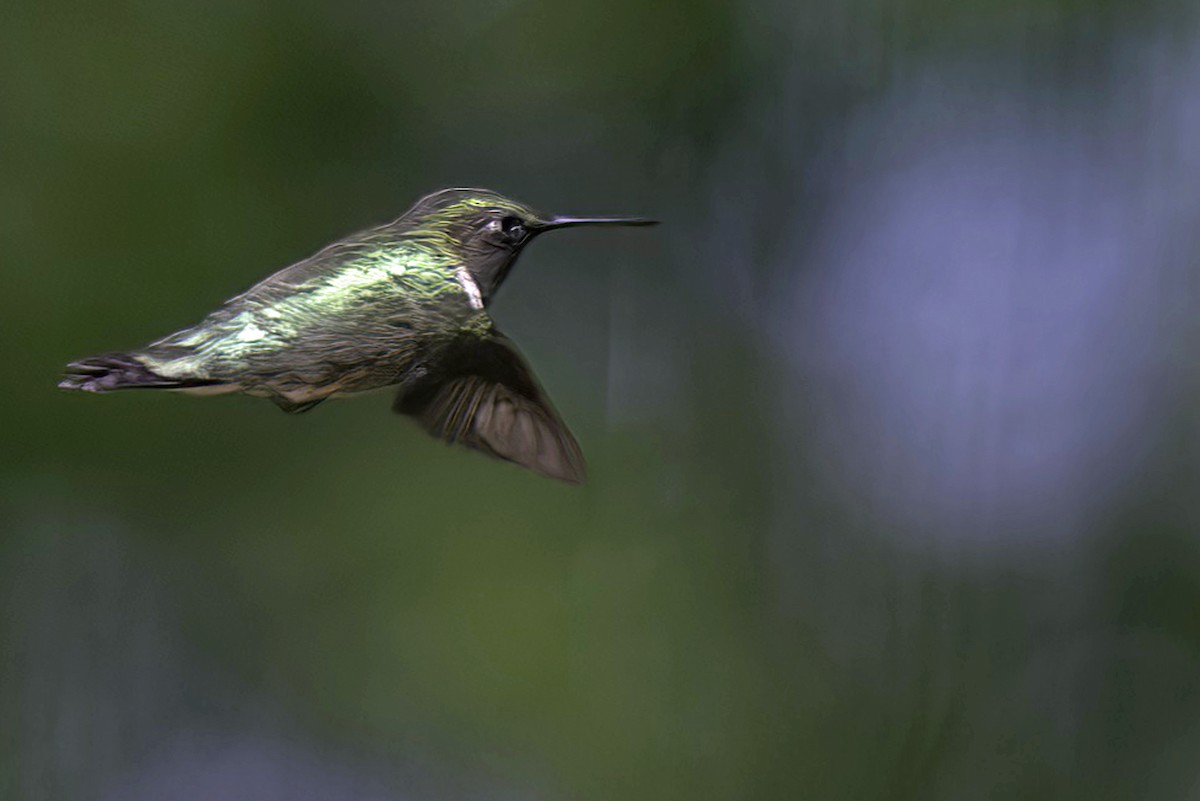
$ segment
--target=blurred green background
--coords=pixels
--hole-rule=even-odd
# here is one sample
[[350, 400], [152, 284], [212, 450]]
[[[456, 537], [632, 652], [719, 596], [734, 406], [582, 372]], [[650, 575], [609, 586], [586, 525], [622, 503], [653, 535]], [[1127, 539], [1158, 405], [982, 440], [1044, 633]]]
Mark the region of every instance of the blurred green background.
[[[0, 479], [0, 799], [997, 799], [1200, 798], [1200, 446], [1196, 260], [1200, 250], [1200, 27], [1189, 5], [1094, 0], [771, 3], [323, 2], [15, 2], [0, 8], [0, 323], [6, 369]], [[493, 309], [579, 436], [591, 465], [588, 486], [573, 489], [432, 441], [372, 395], [288, 417], [261, 400], [137, 394], [87, 398], [54, 389], [62, 364], [89, 353], [136, 346], [195, 321], [222, 300], [345, 233], [397, 216], [422, 193], [449, 185], [487, 186], [555, 213], [648, 214], [666, 223], [651, 231], [575, 231], [542, 239], [526, 253]]]

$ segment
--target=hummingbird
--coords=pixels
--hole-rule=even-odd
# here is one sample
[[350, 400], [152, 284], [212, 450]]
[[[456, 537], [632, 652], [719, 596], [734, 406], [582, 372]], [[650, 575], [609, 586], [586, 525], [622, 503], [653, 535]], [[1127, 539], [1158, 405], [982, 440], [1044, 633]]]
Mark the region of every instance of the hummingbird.
[[641, 217], [577, 217], [548, 215], [489, 190], [453, 188], [427, 195], [394, 221], [350, 235], [281, 270], [229, 300], [199, 322], [136, 350], [92, 356], [68, 364], [59, 388], [97, 393], [128, 389], [160, 389], [200, 395], [235, 393], [267, 398], [287, 413], [304, 413], [329, 398], [396, 385], [393, 411], [416, 419], [430, 434], [565, 482], [583, 483], [587, 471], [581, 449], [515, 345], [499, 331], [486, 310], [525, 246], [543, 232], [575, 226], [643, 226], [657, 223]]

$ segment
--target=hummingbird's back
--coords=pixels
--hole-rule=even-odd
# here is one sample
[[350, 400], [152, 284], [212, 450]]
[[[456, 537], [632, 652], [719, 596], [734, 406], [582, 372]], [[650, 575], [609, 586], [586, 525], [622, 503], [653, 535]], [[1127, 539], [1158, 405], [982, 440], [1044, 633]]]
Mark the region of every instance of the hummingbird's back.
[[360, 392], [401, 382], [422, 358], [433, 357], [440, 345], [464, 328], [471, 329], [478, 313], [456, 276], [454, 263], [422, 242], [392, 233], [387, 226], [333, 244], [310, 258], [285, 269], [230, 300], [198, 324], [151, 344], [141, 359], [157, 374], [170, 378], [198, 378], [230, 386], [231, 390], [306, 405], [332, 395]]

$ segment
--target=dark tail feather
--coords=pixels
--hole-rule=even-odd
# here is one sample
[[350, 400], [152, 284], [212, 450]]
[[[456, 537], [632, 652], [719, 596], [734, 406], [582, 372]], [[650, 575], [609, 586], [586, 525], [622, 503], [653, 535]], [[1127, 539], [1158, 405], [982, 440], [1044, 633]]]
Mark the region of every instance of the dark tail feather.
[[154, 373], [133, 355], [118, 353], [113, 353], [86, 358], [69, 364], [63, 378], [58, 385], [61, 389], [92, 392], [105, 392], [122, 389], [143, 388], [179, 388], [204, 385], [211, 382], [170, 379]]

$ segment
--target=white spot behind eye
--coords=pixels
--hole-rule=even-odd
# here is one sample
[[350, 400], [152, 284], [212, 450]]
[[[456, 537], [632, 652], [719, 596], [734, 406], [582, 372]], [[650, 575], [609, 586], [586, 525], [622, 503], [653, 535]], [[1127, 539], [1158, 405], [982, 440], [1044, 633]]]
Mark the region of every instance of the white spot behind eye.
[[478, 310], [482, 310], [484, 306], [480, 290], [475, 280], [469, 271], [463, 267], [458, 267], [455, 272], [456, 279], [468, 297], [468, 302], [472, 309]]

